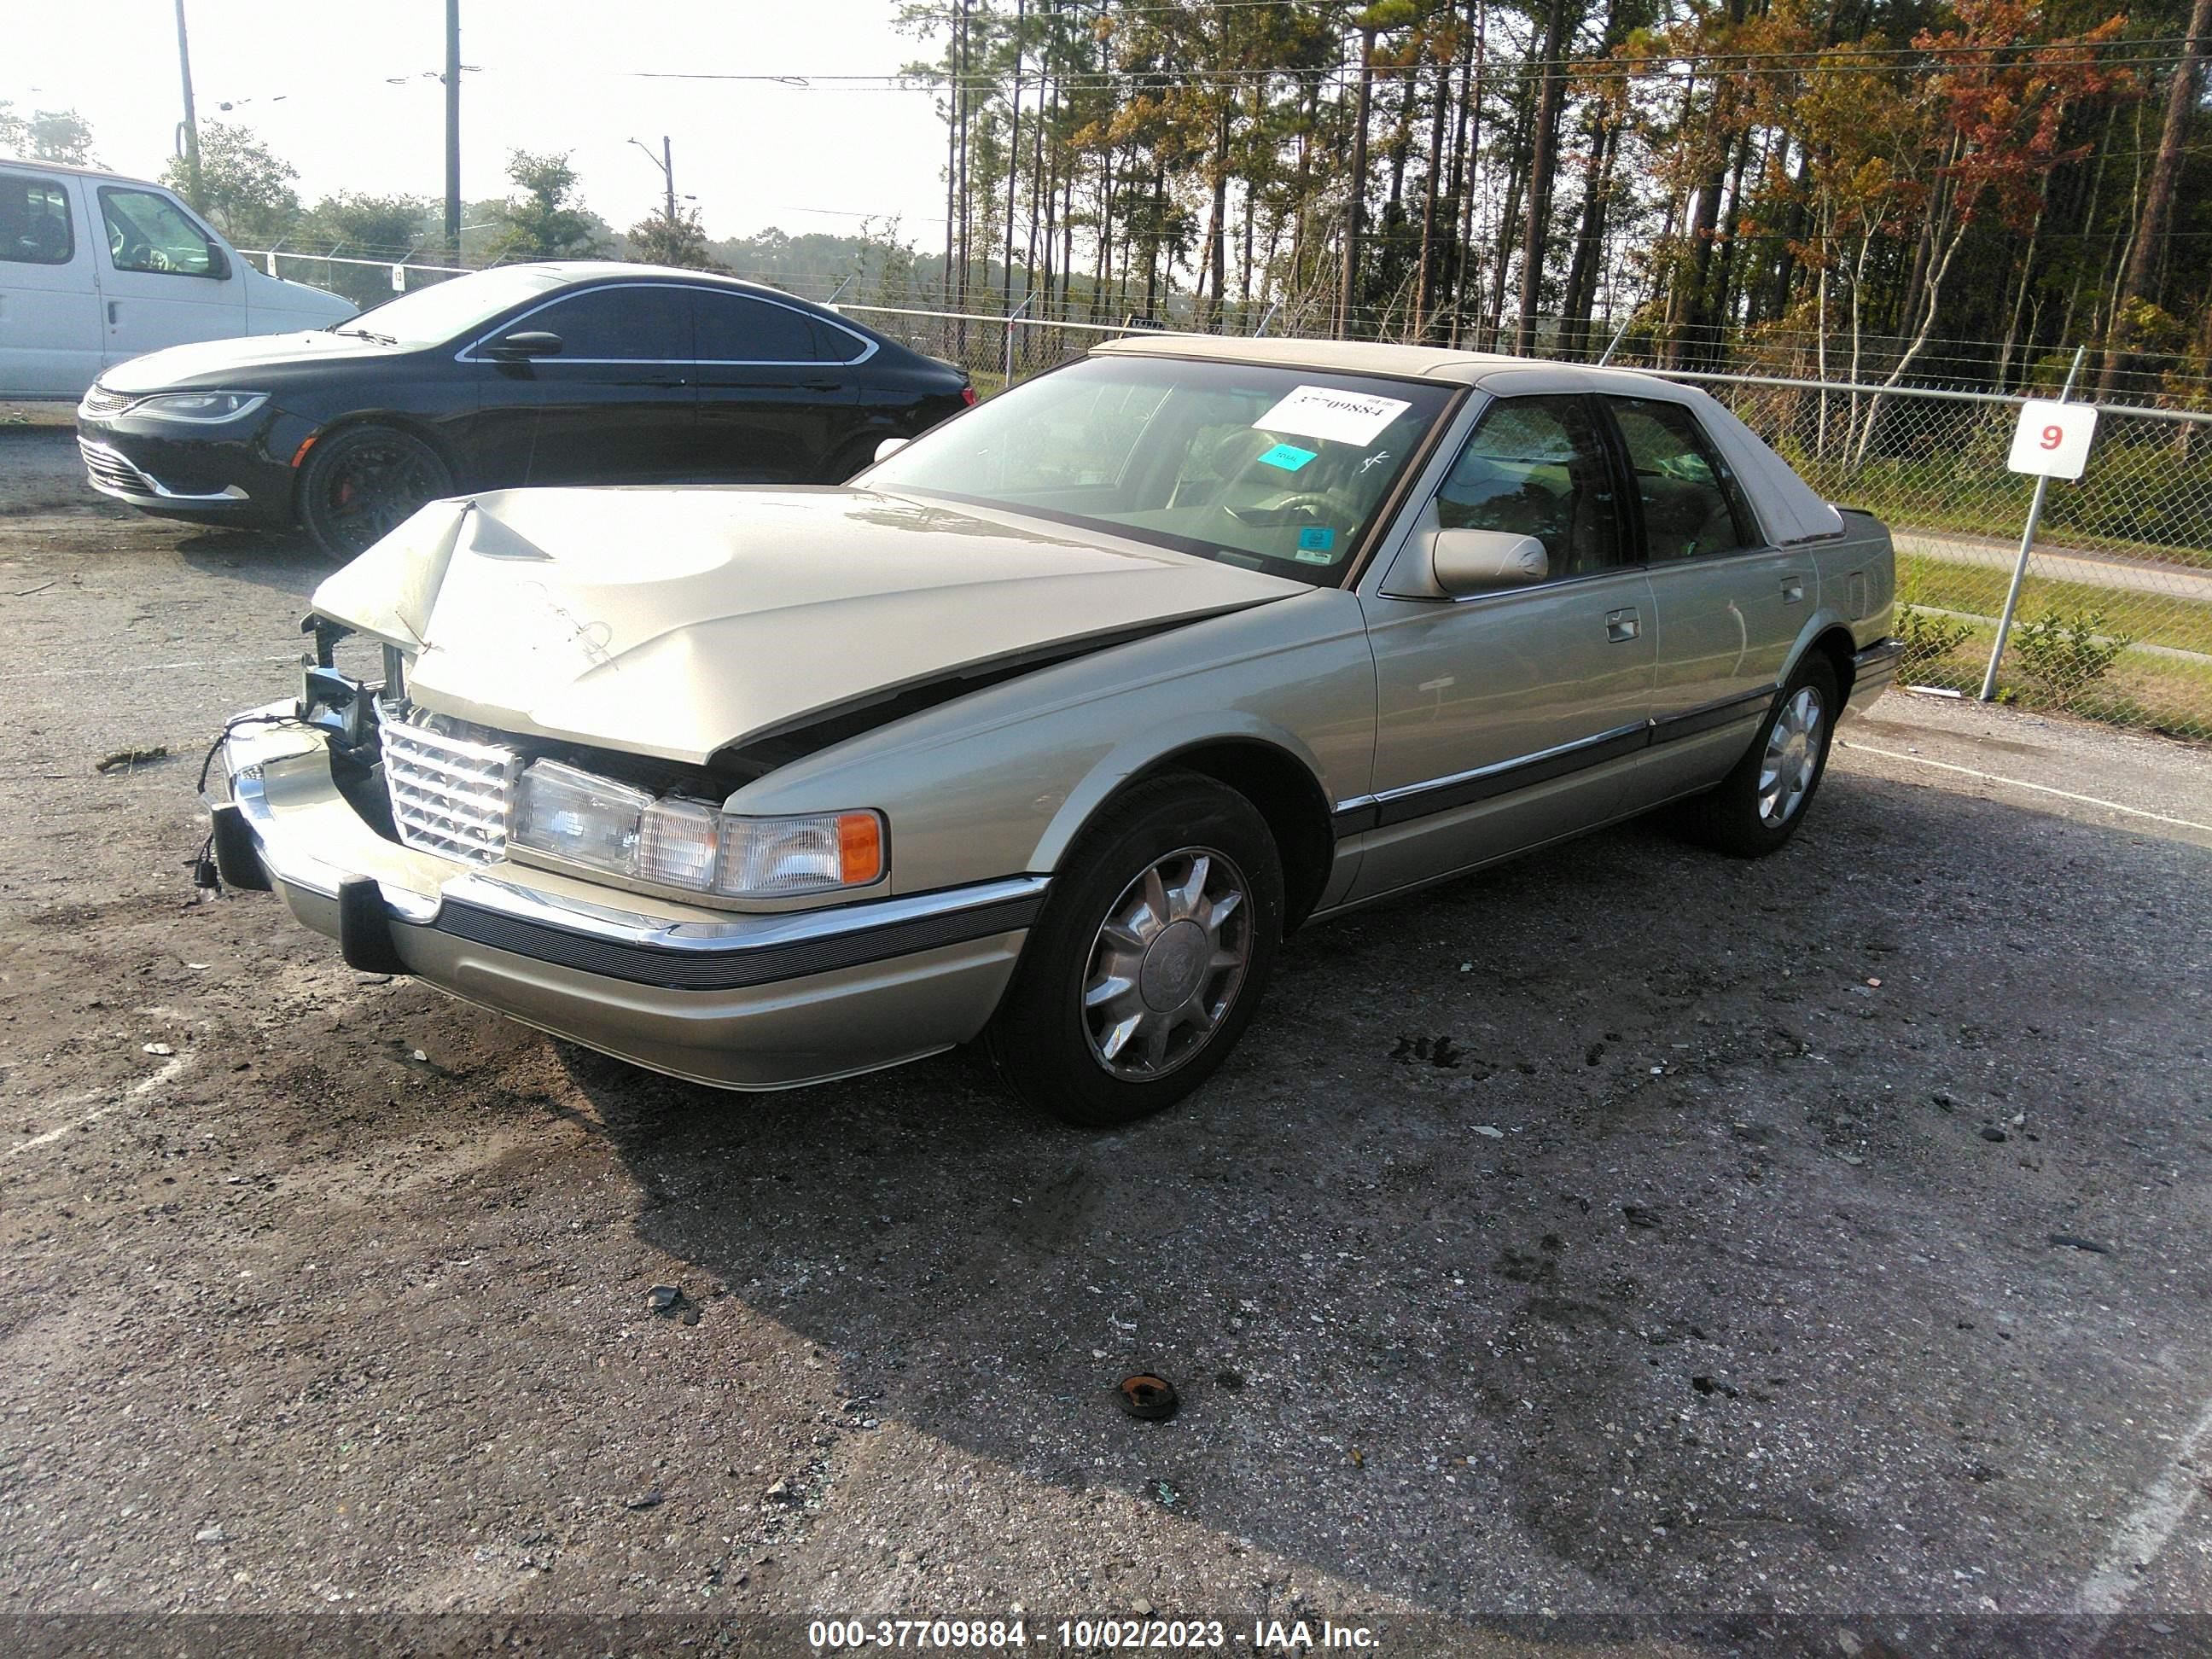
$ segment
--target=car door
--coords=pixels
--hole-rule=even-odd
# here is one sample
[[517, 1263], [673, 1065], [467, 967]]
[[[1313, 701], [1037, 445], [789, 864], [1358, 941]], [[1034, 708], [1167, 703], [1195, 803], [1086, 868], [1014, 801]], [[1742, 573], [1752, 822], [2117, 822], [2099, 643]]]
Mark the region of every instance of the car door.
[[800, 483], [823, 481], [826, 466], [851, 434], [858, 402], [856, 368], [873, 350], [873, 343], [801, 309], [763, 297], [702, 287], [694, 289], [698, 344], [700, 477], [744, 482]]
[[1632, 478], [1655, 604], [1657, 654], [1653, 704], [1654, 754], [1639, 772], [1638, 793], [1660, 799], [1724, 774], [1771, 702], [1800, 632], [1818, 605], [1818, 573], [1810, 549], [1777, 547], [1764, 537], [1742, 489], [1689, 408], [1662, 398], [1604, 398]]
[[[1352, 895], [1369, 896], [1488, 860], [1605, 820], [1617, 812], [1622, 767], [1644, 744], [1655, 665], [1650, 591], [1634, 553], [1601, 414], [1585, 396], [1497, 398], [1481, 410], [1388, 576], [1362, 599], [1376, 667], [1379, 719], [1370, 806], [1372, 830]], [[1547, 570], [1540, 580], [1468, 597], [1443, 598], [1426, 578], [1430, 533], [1463, 527], [1535, 537], [1545, 546]]]
[[[459, 354], [483, 379], [476, 456], [487, 486], [667, 482], [691, 477], [695, 431], [695, 391], [691, 384], [692, 320], [688, 287], [679, 283], [624, 281], [562, 294], [508, 319]], [[560, 344], [553, 355], [511, 359], [501, 356], [500, 339], [521, 333], [553, 335]]]
[[73, 179], [68, 176], [0, 168], [0, 398], [76, 398], [88, 387], [102, 367], [100, 313], [92, 238], [86, 234]]
[[248, 331], [241, 274], [221, 244], [168, 193], [150, 186], [92, 182], [100, 222], [97, 252], [105, 337], [103, 356], [108, 367], [173, 344], [243, 336]]

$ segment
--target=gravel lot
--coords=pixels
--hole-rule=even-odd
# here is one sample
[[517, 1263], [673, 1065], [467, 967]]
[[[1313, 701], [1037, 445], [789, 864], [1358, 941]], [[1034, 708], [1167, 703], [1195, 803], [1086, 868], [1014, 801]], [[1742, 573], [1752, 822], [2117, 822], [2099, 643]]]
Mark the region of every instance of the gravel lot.
[[[730, 1097], [636, 1073], [404, 982], [359, 975], [264, 896], [192, 902], [198, 762], [222, 715], [283, 692], [319, 561], [300, 546], [142, 520], [80, 489], [63, 429], [0, 426], [0, 769], [15, 806], [0, 831], [0, 1613], [287, 1612], [783, 1615], [1208, 1616], [1249, 1650], [1254, 1618], [1366, 1623], [1390, 1654], [1740, 1639], [1737, 1619], [1820, 1617], [1773, 1627], [1830, 1654], [1902, 1638], [1911, 1614], [2045, 1641], [2186, 1642], [2212, 1601], [2212, 1262], [2204, 1248], [2212, 1096], [2212, 751], [1896, 693], [1846, 732], [1808, 830], [1778, 859], [1741, 866], [1639, 824], [1298, 937], [1239, 1059], [1188, 1107], [1127, 1133], [1086, 1136], [1024, 1115], [966, 1055], [794, 1095]], [[1125, 1418], [1113, 1385], [1139, 1368], [1174, 1378], [1185, 1403], [1165, 1424]], [[103, 756], [161, 745], [169, 757], [100, 775]], [[1648, 1627], [1577, 1623], [1579, 1614], [1660, 1616]], [[2124, 1613], [2120, 1625], [2004, 1618]]]

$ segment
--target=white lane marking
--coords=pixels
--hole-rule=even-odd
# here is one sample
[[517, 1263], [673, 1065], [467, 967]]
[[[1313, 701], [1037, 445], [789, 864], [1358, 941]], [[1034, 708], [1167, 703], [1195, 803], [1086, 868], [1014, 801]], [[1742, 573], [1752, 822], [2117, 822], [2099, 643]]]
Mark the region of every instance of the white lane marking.
[[2148, 1566], [2169, 1540], [2199, 1497], [2203, 1472], [2183, 1465], [2194, 1462], [2200, 1449], [2212, 1438], [2212, 1402], [2209, 1401], [2191, 1427], [2172, 1454], [2141, 1504], [2113, 1530], [2104, 1557], [2075, 1593], [2075, 1607], [2078, 1613], [2102, 1615], [2117, 1614], [2132, 1592], [2142, 1568]]
[[[4, 1156], [9, 1158], [56, 1141], [106, 1115], [116, 1103], [111, 1101], [79, 1117], [48, 1131], [15, 1144], [5, 1151]], [[190, 1062], [190, 1055], [177, 1055], [130, 1088], [129, 1094], [134, 1097], [144, 1095], [174, 1079]], [[97, 1091], [76, 1097], [62, 1103], [66, 1107], [99, 1097]]]
[[[297, 654], [288, 656], [258, 656], [184, 661], [133, 665], [132, 672], [139, 673], [154, 671], [289, 664], [296, 664], [300, 659]], [[9, 682], [114, 674], [115, 667], [110, 666], [28, 671], [0, 674], [0, 682]]]
[[2162, 823], [2212, 833], [2212, 825], [2166, 816], [2105, 799], [1965, 767], [1839, 738], [1837, 746], [1918, 765], [1941, 769], [2015, 788], [2036, 792]]

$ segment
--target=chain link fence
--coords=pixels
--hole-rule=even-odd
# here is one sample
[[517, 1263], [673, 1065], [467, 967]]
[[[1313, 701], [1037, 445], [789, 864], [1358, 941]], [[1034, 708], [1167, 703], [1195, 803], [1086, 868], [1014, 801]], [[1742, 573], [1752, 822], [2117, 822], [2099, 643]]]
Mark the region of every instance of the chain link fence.
[[[2013, 630], [1996, 678], [2000, 700], [2200, 739], [2212, 738], [2212, 420], [2192, 413], [2104, 406], [2083, 477], [2051, 481], [2038, 537], [2027, 562]], [[1975, 695], [1982, 688], [2036, 482], [2006, 468], [2021, 400], [1992, 395], [1685, 374], [1749, 424], [1828, 499], [1871, 512], [1892, 526], [1897, 550], [1905, 681]]]
[[[2212, 416], [2106, 404], [2083, 477], [2051, 483], [1996, 684], [1998, 700], [2197, 739], [2212, 739]], [[1661, 368], [1669, 377], [1703, 386], [1777, 449], [1826, 498], [1875, 514], [1891, 527], [1896, 542], [1905, 683], [1976, 695], [1984, 684], [2035, 483], [2006, 466], [2021, 398], [1983, 392]], [[984, 396], [1081, 355], [1099, 340], [1158, 328], [1146, 317], [1030, 316], [1025, 301], [1013, 315], [883, 302], [840, 303], [842, 283], [817, 295], [882, 334], [965, 368]], [[280, 251], [249, 255], [272, 272], [335, 289], [364, 305], [460, 272], [453, 268]], [[1216, 323], [1223, 333], [1328, 332], [1329, 321], [1300, 307], [1234, 307]], [[1568, 355], [1595, 357], [1601, 338], [1565, 342]], [[1556, 330], [1540, 333], [1540, 354], [1563, 345]]]

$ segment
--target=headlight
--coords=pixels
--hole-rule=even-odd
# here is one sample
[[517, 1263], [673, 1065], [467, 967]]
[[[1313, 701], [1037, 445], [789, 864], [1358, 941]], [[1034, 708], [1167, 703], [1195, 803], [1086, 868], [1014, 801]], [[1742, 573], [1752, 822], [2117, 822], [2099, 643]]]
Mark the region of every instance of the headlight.
[[125, 413], [151, 418], [196, 423], [216, 423], [238, 418], [254, 411], [267, 401], [267, 393], [220, 391], [161, 394], [147, 397], [130, 405]]
[[767, 819], [728, 815], [701, 803], [665, 799], [559, 763], [540, 760], [527, 767], [519, 781], [511, 845], [657, 884], [737, 897], [784, 897], [867, 885], [882, 878], [888, 860], [882, 815], [870, 810]]

